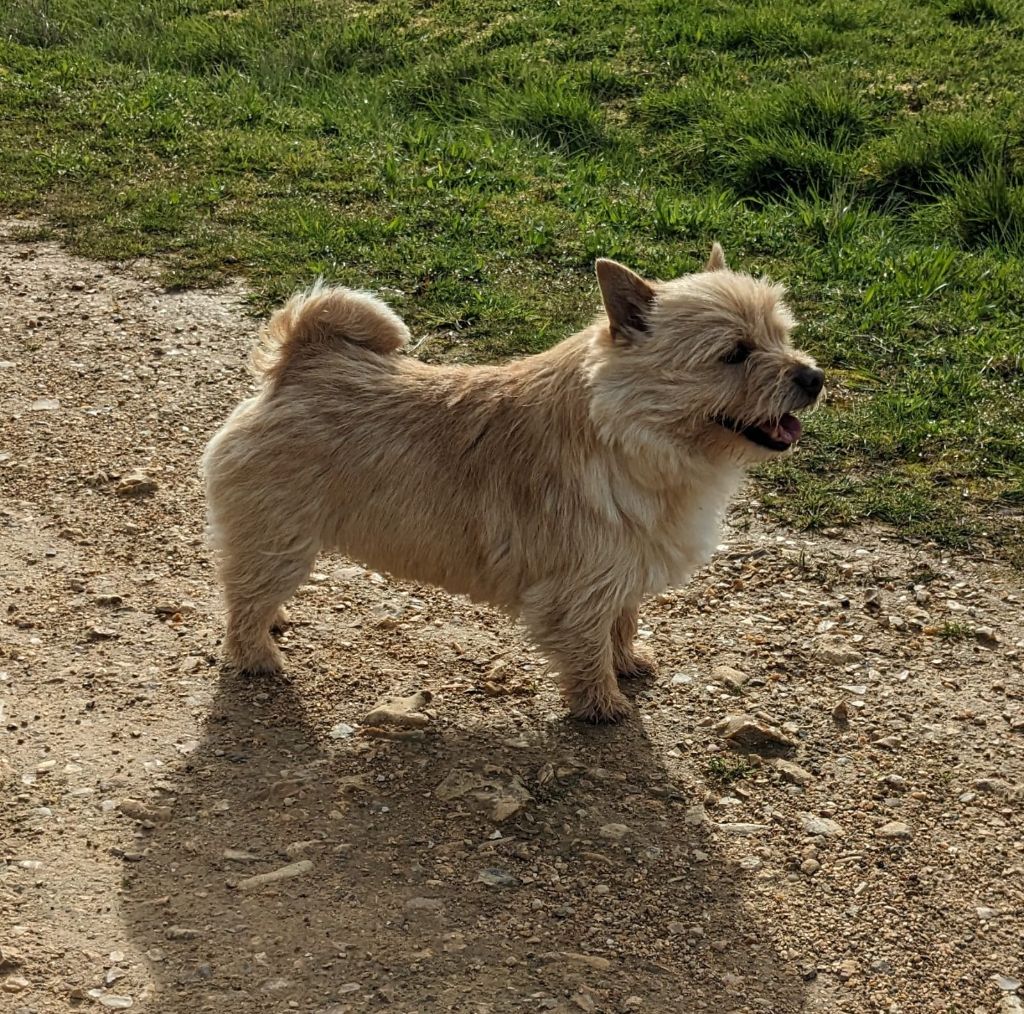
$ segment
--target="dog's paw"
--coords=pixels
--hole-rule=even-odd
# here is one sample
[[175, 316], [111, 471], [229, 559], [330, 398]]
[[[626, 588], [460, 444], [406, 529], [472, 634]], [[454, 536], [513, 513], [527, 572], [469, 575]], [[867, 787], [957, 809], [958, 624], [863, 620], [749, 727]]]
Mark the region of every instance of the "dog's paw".
[[240, 674], [253, 677], [276, 675], [282, 671], [284, 659], [282, 654], [273, 642], [269, 642], [268, 646], [258, 649], [251, 648], [247, 650], [229, 649], [226, 654], [228, 660]]
[[617, 690], [614, 694], [605, 692], [581, 695], [570, 700], [570, 708], [573, 716], [579, 720], [593, 724], [616, 723], [628, 717], [632, 712], [632, 706], [628, 698]]
[[279, 608], [272, 622], [270, 628], [272, 633], [280, 634], [290, 629], [292, 625], [291, 618], [288, 610], [283, 606]]
[[654, 678], [657, 674], [657, 665], [651, 657], [640, 653], [634, 653], [629, 658], [622, 661], [617, 667], [617, 674], [619, 678], [634, 680], [646, 680]]

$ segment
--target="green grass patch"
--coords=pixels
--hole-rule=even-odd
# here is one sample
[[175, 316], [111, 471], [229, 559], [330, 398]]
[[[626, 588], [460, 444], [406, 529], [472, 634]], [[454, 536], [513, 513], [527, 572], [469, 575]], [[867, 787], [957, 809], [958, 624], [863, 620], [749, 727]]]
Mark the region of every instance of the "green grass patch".
[[746, 758], [741, 755], [724, 753], [714, 756], [707, 762], [706, 773], [709, 780], [724, 786], [748, 778], [754, 769]]
[[173, 285], [209, 284], [242, 272], [260, 312], [315, 276], [386, 290], [434, 359], [484, 361], [541, 350], [587, 321], [597, 304], [593, 258], [615, 256], [654, 276], [668, 277], [697, 268], [715, 238], [724, 244], [732, 265], [786, 281], [803, 325], [798, 339], [829, 369], [830, 401], [808, 421], [805, 443], [792, 459], [762, 472], [762, 492], [777, 514], [802, 527], [882, 520], [914, 539], [967, 548], [986, 542], [1024, 564], [1019, 531], [1024, 508], [1024, 321], [1024, 13], [1003, 0], [797, 0], [681, 4], [667, 0], [596, 0], [588, 5], [392, 0], [372, 4], [320, 0], [10, 0], [0, 7], [0, 209], [39, 216], [77, 252], [97, 257], [156, 257]]

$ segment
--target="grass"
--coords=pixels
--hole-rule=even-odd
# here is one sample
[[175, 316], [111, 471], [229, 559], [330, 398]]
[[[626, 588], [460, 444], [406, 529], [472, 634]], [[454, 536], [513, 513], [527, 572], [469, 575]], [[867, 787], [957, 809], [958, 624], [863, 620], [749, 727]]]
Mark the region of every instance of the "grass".
[[711, 758], [706, 765], [706, 772], [708, 779], [721, 785], [725, 785], [748, 778], [753, 769], [748, 761], [744, 756], [729, 754], [720, 754]]
[[972, 638], [972, 633], [969, 627], [963, 623], [952, 621], [946, 621], [937, 632], [937, 636], [954, 641], [963, 641]]
[[592, 259], [612, 255], [663, 278], [696, 268], [714, 238], [724, 243], [732, 265], [786, 280], [803, 325], [800, 340], [829, 368], [831, 401], [811, 419], [799, 454], [761, 474], [764, 500], [788, 522], [812, 528], [879, 519], [913, 538], [958, 547], [989, 547], [1024, 564], [1019, 528], [1024, 501], [1024, 12], [1001, 0], [713, 0], [701, 5], [655, 0], [600, 0], [580, 5], [412, 0], [7, 0], [0, 10], [0, 210], [38, 216], [78, 253], [102, 257], [157, 256], [171, 285], [210, 284], [243, 273], [260, 312], [315, 276], [384, 289], [435, 358], [482, 361], [540, 350], [585, 322], [596, 305]]

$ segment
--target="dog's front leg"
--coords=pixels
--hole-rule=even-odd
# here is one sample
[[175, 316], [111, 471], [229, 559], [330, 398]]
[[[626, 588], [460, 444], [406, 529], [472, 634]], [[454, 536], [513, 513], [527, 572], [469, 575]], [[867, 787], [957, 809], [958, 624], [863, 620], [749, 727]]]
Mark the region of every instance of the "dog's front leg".
[[634, 646], [638, 627], [638, 609], [634, 607], [626, 607], [618, 616], [612, 628], [613, 665], [618, 676], [626, 678], [643, 679], [652, 677], [656, 671], [656, 665], [649, 656], [636, 650]]
[[559, 681], [570, 710], [575, 717], [592, 722], [616, 722], [631, 712], [630, 702], [619, 689], [613, 660], [612, 628], [618, 610], [585, 608], [589, 603], [563, 606], [554, 601], [542, 609], [525, 611], [523, 617], [534, 638], [559, 674]]

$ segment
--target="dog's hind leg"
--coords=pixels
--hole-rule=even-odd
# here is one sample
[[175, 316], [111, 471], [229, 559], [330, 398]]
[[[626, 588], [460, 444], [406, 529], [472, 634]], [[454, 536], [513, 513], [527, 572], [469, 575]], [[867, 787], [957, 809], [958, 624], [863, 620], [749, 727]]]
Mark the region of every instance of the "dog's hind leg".
[[227, 628], [224, 645], [228, 660], [241, 671], [254, 674], [274, 673], [282, 669], [282, 654], [271, 636], [271, 630], [287, 622], [287, 614], [282, 605], [307, 578], [316, 556], [317, 547], [307, 542], [300, 544], [276, 549], [226, 546], [221, 551], [220, 574], [224, 588], [227, 611]]
[[650, 657], [636, 650], [634, 644], [638, 627], [638, 611], [636, 607], [627, 607], [619, 614], [612, 628], [613, 665], [618, 676], [626, 678], [643, 679], [652, 677], [656, 671], [656, 665]]
[[564, 604], [549, 602], [541, 606], [524, 606], [522, 617], [534, 638], [559, 674], [560, 684], [570, 710], [575, 717], [591, 722], [614, 722], [623, 718], [631, 712], [630, 702], [619, 689], [614, 665], [611, 630], [616, 611], [595, 606], [593, 602]]

